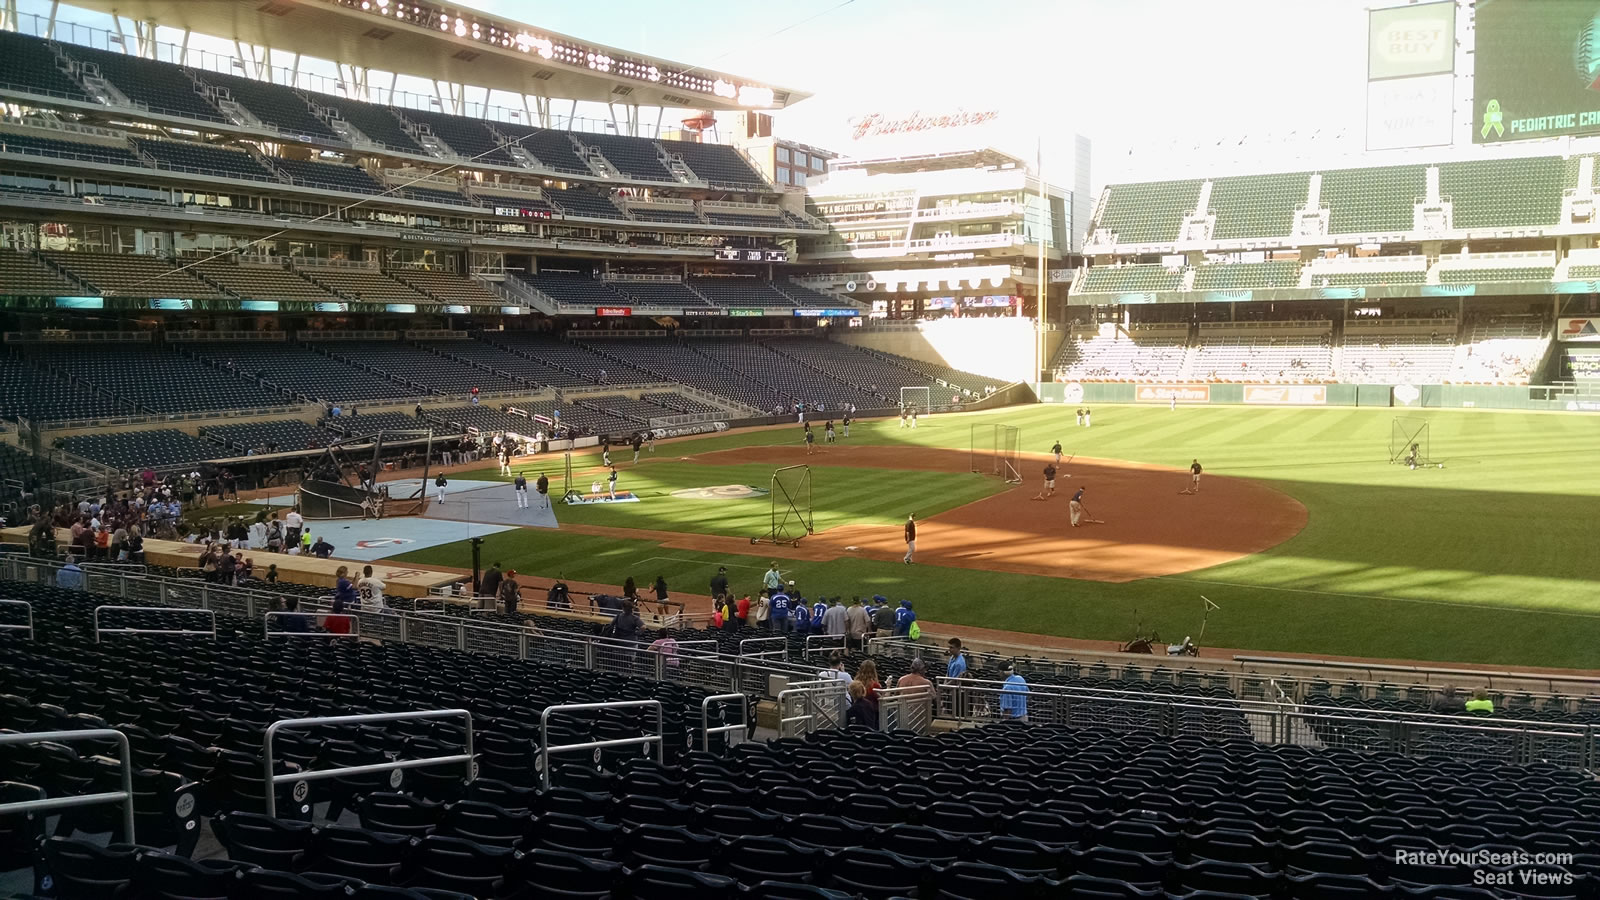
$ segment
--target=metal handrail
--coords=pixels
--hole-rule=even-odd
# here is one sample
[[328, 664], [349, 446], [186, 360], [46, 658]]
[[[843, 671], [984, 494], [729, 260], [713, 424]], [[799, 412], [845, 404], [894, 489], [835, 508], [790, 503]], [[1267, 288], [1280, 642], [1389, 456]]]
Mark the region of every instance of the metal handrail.
[[[741, 693], [729, 693], [709, 696], [702, 701], [702, 749], [709, 752], [711, 735], [732, 734], [748, 731], [750, 723], [750, 707], [748, 695]], [[742, 718], [738, 723], [711, 728], [710, 723], [710, 704], [731, 701], [739, 701]], [[729, 740], [730, 745], [740, 742]]]
[[126, 735], [115, 729], [90, 729], [88, 730], [0, 734], [0, 746], [49, 742], [66, 743], [77, 741], [114, 739], [118, 742], [122, 785], [121, 791], [13, 802], [0, 804], [0, 819], [9, 814], [56, 810], [118, 802], [123, 804], [124, 842], [131, 844], [137, 843], [135, 833], [135, 803], [133, 785], [133, 771], [130, 743]]
[[19, 606], [25, 609], [27, 617], [27, 624], [0, 624], [0, 631], [27, 631], [29, 640], [34, 639], [34, 622], [32, 606], [30, 602], [17, 600], [0, 600], [0, 606]]
[[[746, 657], [757, 658], [769, 658], [776, 655], [785, 660], [788, 659], [787, 651], [788, 643], [787, 637], [769, 637], [767, 638], [747, 638], [740, 641], [738, 655], [742, 658]], [[770, 645], [775, 642], [781, 645], [779, 649], [754, 652], [746, 650], [747, 645]]]
[[[102, 605], [95, 607], [93, 614], [93, 624], [96, 644], [100, 643], [102, 634], [203, 635], [208, 635], [215, 641], [217, 636], [215, 611], [207, 609], [188, 609], [180, 607], [163, 607]], [[172, 613], [203, 614], [209, 618], [211, 625], [210, 630], [122, 628], [103, 628], [99, 625], [102, 611], [148, 611]]]
[[[844, 695], [840, 699], [840, 714], [848, 705], [848, 694], [844, 681], [835, 678], [790, 682], [787, 688], [779, 693], [777, 700], [779, 719], [779, 732], [781, 737], [788, 737], [788, 727], [791, 723], [802, 722], [808, 723], [807, 734], [811, 731], [809, 724], [816, 720], [819, 714], [816, 700], [819, 695], [836, 691]], [[796, 696], [805, 700], [806, 712], [795, 716], [785, 716], [786, 703]], [[830, 727], [837, 727], [843, 724], [841, 720], [830, 723]]]
[[[292, 781], [300, 783], [338, 777], [460, 763], [466, 764], [466, 782], [470, 783], [475, 777], [473, 724], [471, 711], [463, 709], [442, 709], [411, 712], [368, 714], [279, 720], [269, 725], [264, 734], [263, 761], [265, 780], [265, 813], [270, 818], [276, 818], [276, 785]], [[458, 718], [465, 719], [464, 753], [413, 760], [404, 760], [278, 775], [273, 771], [273, 739], [279, 730], [315, 726]]]
[[[656, 700], [639, 700], [578, 704], [565, 704], [547, 707], [541, 714], [539, 757], [543, 790], [551, 788], [550, 771], [550, 756], [555, 753], [623, 746], [655, 745], [658, 763], [664, 762], [664, 717], [662, 703]], [[549, 720], [553, 714], [608, 709], [643, 708], [654, 708], [656, 715], [656, 733], [639, 737], [588, 742], [550, 747], [549, 742]]]
[[[320, 637], [343, 638], [360, 638], [360, 619], [355, 613], [334, 613], [324, 610], [309, 612], [297, 611], [292, 612], [288, 611], [270, 611], [263, 614], [264, 638], [279, 637]], [[315, 631], [307, 632], [273, 631], [271, 625], [272, 617], [283, 617], [292, 615], [307, 616], [322, 616], [341, 615], [350, 620], [353, 627], [349, 633], [319, 632]]]

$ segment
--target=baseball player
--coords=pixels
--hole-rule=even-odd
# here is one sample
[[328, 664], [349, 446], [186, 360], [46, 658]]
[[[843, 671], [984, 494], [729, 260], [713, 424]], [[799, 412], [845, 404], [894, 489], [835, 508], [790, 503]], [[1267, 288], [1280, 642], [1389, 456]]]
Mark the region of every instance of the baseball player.
[[608, 481], [609, 499], [616, 500], [616, 490], [618, 475], [616, 468], [613, 466], [611, 469]]
[[1196, 494], [1199, 492], [1201, 476], [1203, 469], [1196, 458], [1190, 467], [1191, 479], [1191, 488], [1184, 493]]
[[1088, 408], [1083, 409], [1083, 423], [1084, 427], [1092, 427], [1092, 411]]
[[518, 472], [514, 480], [514, 492], [516, 503], [518, 508], [528, 508], [528, 484], [524, 473]]
[[609, 444], [602, 447], [602, 465], [606, 467], [612, 466], [612, 463], [609, 451]]
[[1170, 396], [1169, 410], [1174, 411], [1176, 410], [1176, 395], [1175, 393]]
[[902, 405], [900, 412], [900, 428], [908, 428], [908, 409]]
[[850, 412], [846, 411], [842, 418], [843, 432], [843, 436], [847, 439], [850, 435], [850, 427], [853, 420]]
[[1052, 446], [1051, 451], [1054, 455], [1055, 464], [1059, 466], [1063, 451], [1062, 445], [1060, 443], [1058, 439]]
[[1081, 407], [1076, 410], [1076, 419], [1075, 424], [1081, 427], [1084, 423], [1084, 411]]
[[1072, 527], [1079, 527], [1080, 523], [1080, 519], [1087, 516], [1087, 512], [1083, 505], [1083, 499], [1086, 488], [1081, 486], [1074, 494], [1071, 499], [1069, 507], [1070, 513], [1070, 522]]
[[541, 473], [535, 483], [536, 489], [541, 498], [541, 509], [548, 509], [549, 505], [549, 498], [548, 494], [549, 484], [548, 476], [544, 473]]
[[918, 426], [918, 410], [913, 406], [910, 411], [910, 426], [914, 431]]
[[634, 433], [631, 445], [633, 453], [633, 462], [638, 463], [639, 454], [644, 442], [642, 437], [638, 433]]
[[825, 422], [824, 430], [825, 432], [825, 442], [830, 444], [835, 443], [836, 439], [835, 427], [831, 418]]
[[437, 491], [437, 502], [444, 502], [446, 488], [448, 484], [448, 480], [445, 473], [441, 472], [436, 478], [434, 483]]
[[909, 516], [904, 529], [904, 537], [906, 545], [906, 552], [903, 558], [903, 562], [908, 565], [912, 563], [915, 551], [916, 533], [916, 524], [914, 518], [914, 513]]
[[806, 454], [811, 455], [814, 450], [814, 443], [815, 439], [814, 434], [808, 423], [804, 431], [804, 440], [806, 448]]

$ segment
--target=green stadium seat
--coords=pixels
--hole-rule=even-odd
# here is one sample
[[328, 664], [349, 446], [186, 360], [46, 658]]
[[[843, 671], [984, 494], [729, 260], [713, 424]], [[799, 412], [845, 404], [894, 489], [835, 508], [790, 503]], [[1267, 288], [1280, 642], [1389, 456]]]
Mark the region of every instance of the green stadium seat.
[[1172, 270], [1160, 265], [1095, 266], [1087, 270], [1082, 286], [1075, 293], [1107, 293], [1173, 291], [1182, 289], [1182, 270]]
[[1293, 288], [1298, 286], [1300, 278], [1300, 263], [1296, 260], [1276, 260], [1259, 263], [1238, 263], [1206, 265], [1197, 268], [1193, 288], [1197, 290], [1225, 290], [1267, 288]]
[[1410, 231], [1414, 223], [1414, 203], [1426, 194], [1426, 167], [1420, 165], [1335, 170], [1322, 173], [1320, 201], [1330, 211], [1329, 232], [1334, 234]]
[[1212, 236], [1216, 240], [1261, 237], [1281, 237], [1291, 233], [1295, 211], [1304, 203], [1308, 190], [1309, 172], [1220, 178], [1213, 182], [1209, 205], [1216, 218]]
[[1458, 269], [1441, 269], [1439, 274], [1441, 284], [1456, 284], [1510, 282], [1549, 281], [1553, 276], [1554, 266], [1535, 266], [1530, 267]]
[[1426, 270], [1412, 270], [1408, 271], [1365, 272], [1346, 272], [1313, 275], [1312, 287], [1379, 286], [1421, 285], [1426, 282]]
[[1591, 279], [1600, 278], [1600, 265], [1569, 265], [1567, 275], [1569, 279]]
[[1556, 156], [1507, 160], [1486, 160], [1440, 164], [1440, 190], [1442, 195], [1450, 198], [1453, 206], [1453, 225], [1459, 228], [1520, 227], [1558, 224], [1561, 210], [1562, 191], [1565, 181], [1564, 162]]
[[1119, 244], [1172, 242], [1177, 239], [1184, 216], [1194, 209], [1198, 202], [1202, 180], [1185, 180], [1108, 186], [1104, 202], [1092, 227], [1105, 228], [1117, 233]]

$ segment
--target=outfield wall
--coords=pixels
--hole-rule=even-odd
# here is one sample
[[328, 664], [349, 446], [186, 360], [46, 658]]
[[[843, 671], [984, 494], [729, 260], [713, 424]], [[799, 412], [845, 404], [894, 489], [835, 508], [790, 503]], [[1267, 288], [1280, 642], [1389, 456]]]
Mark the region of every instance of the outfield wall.
[[1134, 404], [1169, 405], [1175, 397], [1179, 405], [1324, 406], [1411, 408], [1470, 408], [1588, 412], [1600, 412], [1600, 396], [1575, 396], [1561, 389], [1534, 386], [1341, 384], [1313, 385], [1099, 382], [1038, 383], [1035, 388], [1041, 402], [1071, 404]]
[[871, 326], [859, 329], [834, 328], [831, 335], [839, 342], [954, 368], [998, 379], [1005, 383], [1034, 381], [1039, 374], [1033, 367], [1036, 340], [1033, 320], [1013, 317], [953, 317], [923, 322]]

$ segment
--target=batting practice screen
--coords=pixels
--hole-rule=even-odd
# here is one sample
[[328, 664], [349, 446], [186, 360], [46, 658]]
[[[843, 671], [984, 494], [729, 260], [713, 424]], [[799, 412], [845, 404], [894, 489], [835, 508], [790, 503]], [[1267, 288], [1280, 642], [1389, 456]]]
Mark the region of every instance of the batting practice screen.
[[1006, 425], [974, 424], [971, 428], [971, 439], [969, 456], [971, 472], [1000, 476], [1009, 482], [1017, 483], [1021, 481], [1019, 460], [1020, 448], [1020, 428]]
[[1484, 143], [1600, 133], [1600, 4], [1583, 0], [1478, 0], [1475, 16], [1475, 49], [1473, 142]]

